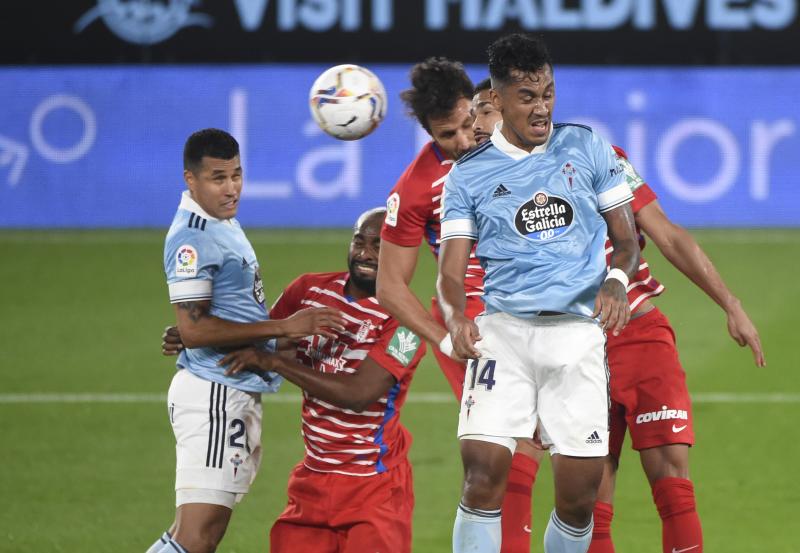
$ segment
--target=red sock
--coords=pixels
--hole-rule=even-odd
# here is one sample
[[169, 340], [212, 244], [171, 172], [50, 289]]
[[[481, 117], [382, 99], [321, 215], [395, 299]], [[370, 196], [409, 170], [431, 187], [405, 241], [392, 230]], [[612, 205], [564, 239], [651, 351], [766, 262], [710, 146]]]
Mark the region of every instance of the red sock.
[[530, 549], [532, 517], [532, 490], [539, 466], [538, 462], [528, 456], [518, 453], [513, 456], [508, 478], [507, 487], [502, 506], [502, 542], [501, 553], [529, 553]]
[[614, 510], [612, 504], [601, 502], [596, 502], [593, 514], [594, 518], [594, 525], [591, 544], [587, 553], [614, 553], [615, 551], [611, 535], [611, 524]]
[[654, 501], [662, 520], [662, 540], [664, 553], [702, 553], [703, 549], [702, 532], [699, 518], [697, 514], [695, 500], [693, 484], [690, 480], [679, 478], [668, 477], [656, 481], [652, 488]]

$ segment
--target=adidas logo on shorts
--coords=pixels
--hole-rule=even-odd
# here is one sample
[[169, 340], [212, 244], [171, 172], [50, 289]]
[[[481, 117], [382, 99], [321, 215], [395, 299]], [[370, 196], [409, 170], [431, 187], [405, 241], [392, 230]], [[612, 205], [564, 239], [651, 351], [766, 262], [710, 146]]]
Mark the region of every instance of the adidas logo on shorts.
[[585, 443], [590, 444], [598, 444], [602, 443], [602, 440], [596, 430], [585, 440]]

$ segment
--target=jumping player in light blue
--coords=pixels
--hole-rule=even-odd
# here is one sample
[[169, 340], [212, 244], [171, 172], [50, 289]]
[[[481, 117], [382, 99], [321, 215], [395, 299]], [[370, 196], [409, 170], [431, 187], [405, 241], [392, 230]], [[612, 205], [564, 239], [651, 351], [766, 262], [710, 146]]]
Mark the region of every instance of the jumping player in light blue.
[[[492, 101], [503, 117], [489, 140], [457, 162], [447, 179], [444, 193], [438, 290], [449, 331], [439, 348], [468, 359], [458, 430], [465, 473], [463, 491], [454, 526], [453, 552], [500, 552], [500, 509], [516, 438], [532, 438], [537, 427], [552, 456], [556, 501], [544, 536], [545, 553], [586, 553], [591, 540], [593, 509], [608, 449], [608, 382], [604, 331], [619, 333], [630, 317], [626, 291], [628, 280], [638, 269], [639, 251], [629, 202], [633, 199], [610, 144], [586, 126], [552, 123], [555, 89], [552, 65], [545, 45], [539, 39], [519, 34], [500, 38], [489, 49]], [[470, 250], [477, 239], [477, 255], [485, 271], [485, 313], [472, 322], [464, 314], [463, 280]], [[604, 242], [607, 233], [614, 247], [610, 273], [606, 271]]]
[[283, 320], [269, 320], [260, 270], [255, 253], [235, 217], [243, 184], [238, 142], [229, 134], [217, 129], [204, 129], [189, 136], [184, 149], [184, 179], [189, 190], [184, 193], [166, 239], [164, 258], [170, 301], [175, 307], [178, 328], [186, 348], [180, 353], [168, 396], [169, 414], [176, 440], [176, 517], [173, 526], [149, 549], [147, 553], [212, 553], [223, 536], [235, 504], [249, 490], [261, 460], [261, 393], [278, 391], [280, 376], [268, 374], [263, 377], [248, 372], [228, 377], [218, 363], [232, 348], [250, 345], [269, 349], [272, 337], [300, 338], [312, 334], [335, 336], [331, 330], [343, 329], [341, 314], [333, 309], [307, 309]]

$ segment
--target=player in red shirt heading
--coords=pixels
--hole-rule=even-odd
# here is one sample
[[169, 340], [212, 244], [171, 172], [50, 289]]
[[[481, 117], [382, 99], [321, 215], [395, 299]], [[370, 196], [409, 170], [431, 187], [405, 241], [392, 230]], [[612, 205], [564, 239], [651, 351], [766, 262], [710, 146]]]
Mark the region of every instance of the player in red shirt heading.
[[[642, 257], [639, 270], [627, 287], [632, 314], [629, 324], [618, 336], [608, 335], [607, 352], [611, 374], [610, 451], [595, 508], [593, 537], [589, 553], [614, 553], [610, 530], [616, 474], [626, 429], [630, 430], [633, 448], [640, 452], [642, 465], [652, 488], [654, 501], [663, 522], [662, 545], [664, 553], [686, 552], [702, 553], [702, 533], [695, 507], [693, 486], [689, 478], [688, 449], [694, 442], [690, 399], [676, 349], [674, 332], [665, 315], [650, 302], [649, 298], [660, 295], [665, 287], [651, 276], [648, 263]], [[735, 296], [731, 293], [707, 256], [689, 233], [670, 221], [657, 202], [656, 195], [635, 170], [622, 149], [614, 146], [616, 152], [634, 196], [632, 204], [641, 250], [645, 248], [645, 234], [653, 241], [667, 260], [700, 288], [726, 312], [729, 334], [741, 346], [750, 346], [757, 366], [765, 366], [765, 361], [757, 330]], [[476, 117], [474, 125], [476, 140], [480, 143], [486, 140], [502, 117], [489, 100], [490, 81], [486, 79], [477, 85], [473, 102]], [[611, 243], [606, 241], [607, 260], [612, 255]]]
[[271, 309], [271, 317], [287, 317], [301, 310], [322, 305], [341, 311], [347, 326], [332, 339], [316, 335], [303, 338], [294, 344], [280, 344], [281, 354], [270, 354], [250, 348], [233, 352], [221, 360], [231, 374], [241, 370], [274, 371], [303, 389], [302, 430], [306, 451], [305, 457], [292, 471], [288, 487], [289, 503], [270, 531], [270, 552], [281, 553], [312, 551], [319, 553], [410, 553], [414, 499], [411, 467], [407, 458], [412, 436], [398, 420], [415, 370], [425, 351], [425, 344], [412, 331], [399, 325], [375, 300], [375, 291], [381, 226], [386, 212], [382, 207], [362, 214], [357, 221], [348, 256], [348, 272], [305, 274], [297, 278], [284, 291]]
[[[382, 233], [382, 243], [377, 291], [380, 303], [398, 320], [431, 343], [438, 344], [448, 335], [442, 315], [434, 298], [430, 314], [411, 291], [409, 285], [415, 270], [419, 246], [423, 239], [437, 258], [439, 249], [441, 198], [445, 178], [455, 160], [475, 146], [472, 107], [473, 86], [462, 65], [444, 58], [430, 58], [412, 67], [411, 73], [412, 87], [400, 95], [409, 110], [431, 137], [394, 186], [387, 201], [387, 213]], [[519, 440], [509, 475], [502, 510], [502, 553], [527, 553], [530, 549], [531, 515], [531, 492], [541, 453], [530, 440]], [[464, 284], [468, 303], [466, 313], [473, 318], [483, 311], [483, 271], [472, 250]], [[448, 356], [447, 352], [434, 348], [434, 354], [457, 399], [460, 400], [465, 371], [465, 364]]]

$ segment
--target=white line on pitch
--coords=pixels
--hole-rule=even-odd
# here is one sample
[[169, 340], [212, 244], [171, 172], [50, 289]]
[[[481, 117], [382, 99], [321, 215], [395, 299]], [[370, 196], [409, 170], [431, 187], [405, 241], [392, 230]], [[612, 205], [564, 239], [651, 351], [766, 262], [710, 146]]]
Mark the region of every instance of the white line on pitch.
[[[78, 393], [74, 394], [54, 393], [19, 393], [17, 394], [0, 394], [0, 404], [72, 403], [166, 403], [166, 394], [148, 393]], [[698, 404], [715, 403], [738, 403], [773, 404], [800, 403], [800, 393], [738, 393], [706, 392], [692, 395], [693, 402]], [[426, 392], [412, 393], [408, 395], [407, 403], [421, 403], [438, 404], [455, 403], [453, 395], [448, 393]], [[293, 393], [283, 393], [275, 395], [264, 395], [265, 402], [274, 403], [295, 403], [300, 401], [300, 395]]]

